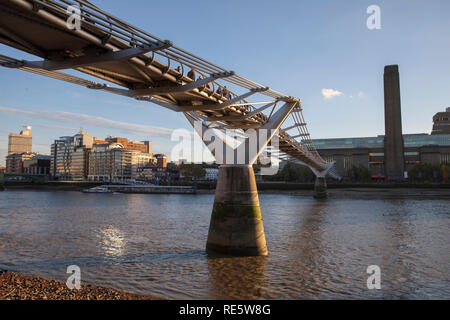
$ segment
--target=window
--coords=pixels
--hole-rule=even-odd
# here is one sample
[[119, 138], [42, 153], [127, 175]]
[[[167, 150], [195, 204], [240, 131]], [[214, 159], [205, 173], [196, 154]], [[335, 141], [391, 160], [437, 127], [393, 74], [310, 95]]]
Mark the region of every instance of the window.
[[346, 156], [344, 159], [344, 169], [350, 169], [353, 165], [353, 161], [352, 157]]
[[443, 164], [450, 165], [450, 154], [441, 154], [441, 164]]

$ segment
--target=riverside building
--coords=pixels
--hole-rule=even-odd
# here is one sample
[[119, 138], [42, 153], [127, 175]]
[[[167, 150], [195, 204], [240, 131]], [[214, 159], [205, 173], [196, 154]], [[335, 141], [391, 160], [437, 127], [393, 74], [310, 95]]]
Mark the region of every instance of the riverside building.
[[21, 174], [25, 173], [24, 168], [24, 163], [29, 160], [30, 160], [37, 155], [36, 154], [31, 152], [27, 152], [23, 153], [17, 153], [9, 154], [6, 158], [6, 173], [13, 174]]
[[88, 151], [92, 148], [94, 139], [89, 133], [80, 130], [80, 132], [73, 136], [67, 136], [61, 137], [51, 145], [51, 160], [50, 171], [54, 179], [65, 180], [85, 180], [88, 174]]
[[37, 155], [29, 159], [24, 161], [23, 164], [23, 172], [24, 174], [35, 175], [45, 175], [45, 176], [49, 175], [50, 171], [50, 167], [51, 157], [47, 155]]
[[19, 134], [11, 133], [9, 134], [8, 139], [8, 154], [12, 154], [31, 153], [32, 151], [32, 130], [31, 126], [27, 126], [25, 130], [22, 130]]
[[346, 177], [353, 166], [365, 166], [372, 175], [390, 180], [401, 180], [405, 175], [405, 171], [418, 164], [445, 165], [450, 165], [450, 107], [444, 112], [437, 113], [433, 118], [433, 130], [431, 134], [422, 133], [418, 134], [403, 134], [402, 130], [399, 75], [397, 65], [385, 66], [384, 75], [385, 107], [385, 134], [374, 137], [343, 138], [329, 139], [317, 139], [313, 141], [319, 153], [325, 160], [336, 161], [336, 169], [341, 176]]
[[152, 152], [152, 142], [150, 141], [141, 141], [129, 140], [126, 138], [116, 137], [110, 136], [103, 140], [107, 143], [116, 143], [122, 145], [124, 149], [128, 149], [133, 150], [140, 151], [143, 153], [151, 154]]
[[51, 149], [51, 162], [50, 169], [52, 177], [59, 180], [78, 180], [107, 181], [135, 179], [139, 168], [146, 166], [150, 163], [156, 163], [156, 159], [151, 153], [152, 141], [135, 141], [124, 138], [110, 136], [105, 139], [100, 139], [93, 137], [88, 133], [81, 130], [78, 134], [71, 136], [61, 137], [52, 144]]
[[89, 162], [88, 179], [94, 181], [110, 181], [136, 179], [141, 168], [148, 166], [148, 164], [156, 161], [153, 155], [147, 152], [142, 152], [142, 150], [150, 151], [151, 143], [139, 142], [134, 141], [130, 143], [124, 138], [116, 138], [109, 141], [122, 141], [123, 143], [114, 142], [104, 143], [98, 140], [89, 153]]
[[[343, 177], [347, 176], [348, 170], [355, 166], [357, 167], [361, 165], [369, 169], [372, 175], [385, 176], [385, 159], [384, 136], [380, 135], [375, 137], [346, 138], [328, 139], [315, 139], [314, 143], [319, 153], [325, 160], [336, 161], [336, 168], [338, 173]], [[407, 134], [403, 135], [404, 147], [404, 171], [418, 164], [426, 164], [439, 165], [443, 164], [450, 165], [450, 134], [444, 135], [431, 135], [424, 133], [420, 134]]]
[[444, 134], [450, 134], [450, 106], [448, 109], [447, 107], [445, 112], [439, 112], [434, 115], [433, 120], [433, 129], [431, 134], [433, 135]]
[[24, 174], [24, 161], [30, 159], [37, 154], [32, 153], [32, 130], [30, 126], [27, 126], [25, 130], [22, 130], [19, 134], [13, 133], [8, 134], [8, 154], [6, 157], [6, 165], [5, 172], [12, 174]]

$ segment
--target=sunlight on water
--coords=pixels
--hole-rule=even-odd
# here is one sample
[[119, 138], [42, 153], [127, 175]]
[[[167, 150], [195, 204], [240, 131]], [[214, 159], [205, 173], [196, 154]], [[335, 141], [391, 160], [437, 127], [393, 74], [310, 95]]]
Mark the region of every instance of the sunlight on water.
[[99, 237], [100, 239], [100, 245], [102, 249], [106, 255], [117, 256], [121, 256], [124, 252], [124, 248], [126, 244], [126, 240], [124, 239], [124, 235], [117, 227], [110, 226], [100, 231]]

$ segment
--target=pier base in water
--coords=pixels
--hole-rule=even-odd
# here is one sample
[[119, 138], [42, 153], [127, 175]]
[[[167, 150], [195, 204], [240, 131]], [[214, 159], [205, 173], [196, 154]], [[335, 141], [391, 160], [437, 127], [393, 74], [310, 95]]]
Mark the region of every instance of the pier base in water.
[[253, 168], [252, 166], [242, 165], [225, 165], [220, 167], [209, 231], [207, 243], [206, 247], [207, 251], [230, 255], [241, 256], [260, 256], [268, 254], [256, 183]]
[[326, 199], [328, 196], [327, 186], [326, 181], [324, 177], [317, 177], [315, 182], [314, 189], [314, 198], [317, 199]]

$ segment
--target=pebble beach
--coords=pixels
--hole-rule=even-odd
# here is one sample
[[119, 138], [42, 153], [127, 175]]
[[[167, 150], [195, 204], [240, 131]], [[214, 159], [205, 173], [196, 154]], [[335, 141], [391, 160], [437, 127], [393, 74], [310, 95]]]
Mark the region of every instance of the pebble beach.
[[67, 288], [66, 283], [55, 280], [49, 280], [37, 277], [17, 274], [12, 272], [0, 271], [0, 300], [164, 300], [161, 298], [145, 295], [139, 295], [110, 288], [106, 288], [89, 285], [82, 285], [79, 290], [75, 289], [71, 290]]

